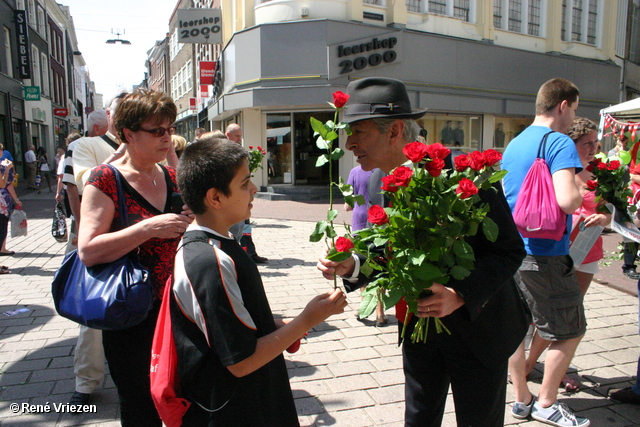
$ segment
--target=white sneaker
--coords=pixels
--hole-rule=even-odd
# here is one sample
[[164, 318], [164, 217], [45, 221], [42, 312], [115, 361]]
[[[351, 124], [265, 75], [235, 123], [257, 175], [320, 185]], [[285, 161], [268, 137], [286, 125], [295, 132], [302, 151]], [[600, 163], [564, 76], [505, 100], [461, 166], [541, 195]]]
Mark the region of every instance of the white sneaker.
[[521, 402], [514, 402], [511, 413], [514, 418], [521, 419], [525, 419], [530, 415], [532, 407], [537, 397], [533, 396], [531, 402], [527, 405]]
[[544, 408], [536, 401], [532, 407], [531, 412], [531, 417], [538, 421], [560, 427], [586, 427], [590, 425], [590, 421], [586, 418], [576, 417], [570, 409], [563, 403], [557, 401], [552, 405], [546, 408]]

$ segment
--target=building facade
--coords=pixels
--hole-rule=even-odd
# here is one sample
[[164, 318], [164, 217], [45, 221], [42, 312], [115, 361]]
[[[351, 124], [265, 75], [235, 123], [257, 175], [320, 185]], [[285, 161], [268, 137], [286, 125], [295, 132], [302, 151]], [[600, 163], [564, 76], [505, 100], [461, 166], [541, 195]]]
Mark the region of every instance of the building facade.
[[[618, 1], [476, 0], [407, 0], [401, 3], [382, 0], [271, 0], [223, 0], [222, 5], [224, 48], [220, 56], [220, 92], [208, 102], [208, 115], [212, 128], [222, 128], [232, 120], [243, 126], [245, 145], [261, 145], [267, 149], [269, 165], [255, 176], [258, 185], [324, 185], [329, 182], [328, 171], [314, 166], [319, 153], [309, 123], [310, 116], [323, 121], [333, 117], [328, 106], [333, 91], [345, 89], [351, 80], [372, 76], [392, 77], [404, 81], [407, 85], [414, 108], [428, 108], [429, 112], [419, 122], [428, 143], [439, 142], [465, 150], [494, 148], [500, 150], [533, 120], [536, 91], [543, 82], [554, 77], [563, 77], [576, 83], [582, 92], [578, 114], [598, 121], [598, 110], [621, 100], [621, 58], [616, 54], [621, 6]], [[345, 178], [355, 163], [352, 155], [347, 155], [339, 163], [339, 174]]]

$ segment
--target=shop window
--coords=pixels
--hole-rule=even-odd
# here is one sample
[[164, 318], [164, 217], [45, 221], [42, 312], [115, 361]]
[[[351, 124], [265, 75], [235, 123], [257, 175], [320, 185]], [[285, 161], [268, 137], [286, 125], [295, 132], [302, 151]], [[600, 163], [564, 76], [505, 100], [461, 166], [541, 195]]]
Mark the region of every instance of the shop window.
[[474, 116], [432, 115], [428, 114], [417, 122], [421, 129], [421, 134], [427, 144], [432, 144], [438, 142], [448, 147], [466, 151], [482, 149], [482, 118], [479, 116]]
[[[295, 185], [327, 185], [331, 181], [329, 177], [329, 165], [328, 163], [320, 167], [316, 167], [316, 162], [319, 156], [327, 152], [317, 147], [313, 129], [311, 128], [310, 119], [312, 117], [322, 122], [333, 120], [333, 113], [314, 112], [312, 113], [295, 113], [294, 116], [294, 172]], [[333, 165], [334, 181], [338, 180], [338, 162], [334, 161]], [[334, 139], [334, 148], [338, 141]]]
[[[426, 12], [439, 15], [448, 16], [468, 22], [472, 20], [470, 15], [472, 6], [475, 6], [475, 0], [406, 0], [407, 10], [411, 12], [423, 12], [423, 7], [426, 8]], [[425, 6], [421, 5], [426, 2]]]
[[267, 150], [268, 180], [268, 184], [291, 184], [293, 181], [293, 171], [291, 159], [291, 153], [292, 149], [291, 144], [291, 114], [288, 113], [284, 114], [267, 114], [266, 144]]
[[494, 131], [493, 143], [492, 148], [502, 151], [507, 146], [510, 141], [518, 135], [531, 124], [532, 119], [521, 118], [495, 117], [495, 123], [496, 125]]

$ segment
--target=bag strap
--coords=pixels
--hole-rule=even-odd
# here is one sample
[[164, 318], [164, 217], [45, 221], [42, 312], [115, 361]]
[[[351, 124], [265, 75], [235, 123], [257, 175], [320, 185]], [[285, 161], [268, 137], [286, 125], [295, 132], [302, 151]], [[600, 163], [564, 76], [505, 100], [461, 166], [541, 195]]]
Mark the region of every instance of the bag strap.
[[552, 130], [544, 135], [539, 146], [537, 154], [537, 158], [545, 159], [544, 155], [546, 151], [546, 145], [547, 139], [550, 134], [556, 132]]
[[120, 146], [105, 134], [101, 136], [102, 139], [115, 150], [117, 150], [119, 147]]
[[118, 209], [121, 229], [128, 227], [128, 213], [127, 213], [125, 197], [122, 181], [122, 177], [120, 172], [117, 168], [110, 164], [106, 164], [113, 172], [116, 178], [116, 190], [118, 201]]

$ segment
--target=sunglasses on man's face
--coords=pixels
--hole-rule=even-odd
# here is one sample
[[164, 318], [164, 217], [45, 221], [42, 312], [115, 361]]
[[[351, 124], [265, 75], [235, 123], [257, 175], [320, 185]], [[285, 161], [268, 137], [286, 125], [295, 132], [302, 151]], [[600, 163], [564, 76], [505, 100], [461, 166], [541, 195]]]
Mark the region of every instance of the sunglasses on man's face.
[[149, 133], [153, 136], [156, 137], [160, 137], [164, 136], [167, 131], [172, 136], [175, 132], [176, 128], [172, 126], [168, 128], [166, 128], [160, 127], [149, 130], [142, 128], [138, 129], [140, 130]]

